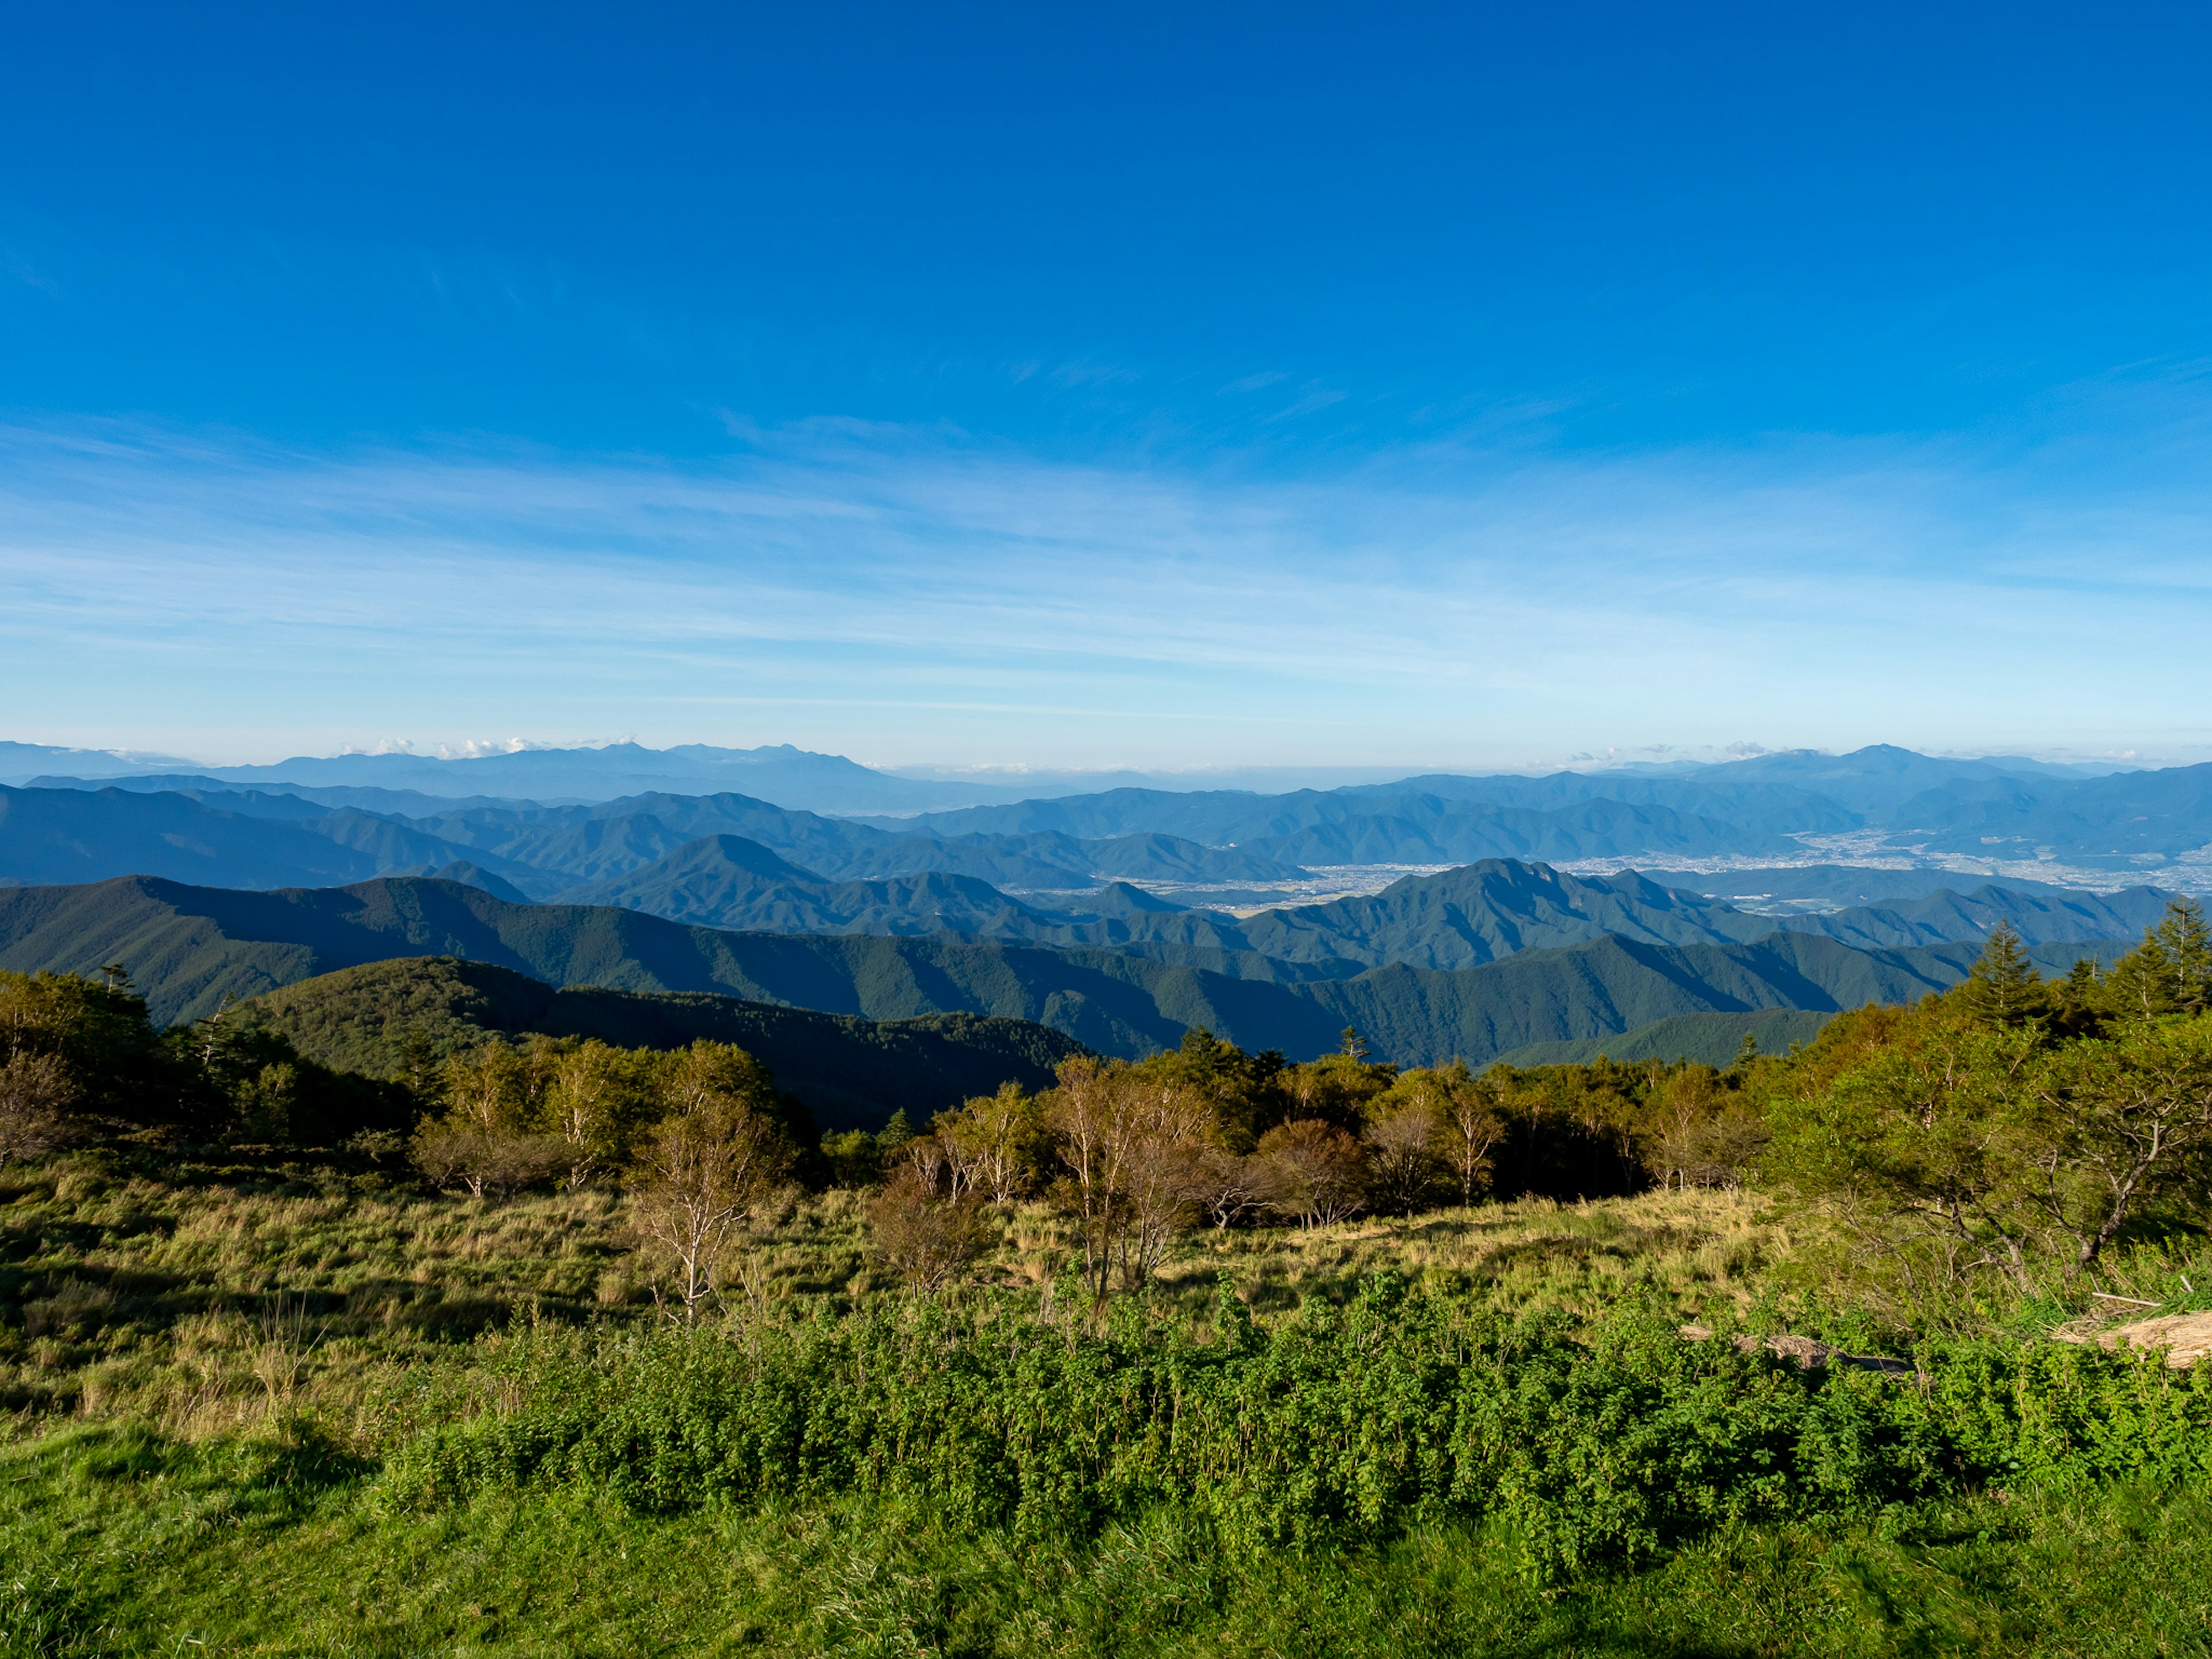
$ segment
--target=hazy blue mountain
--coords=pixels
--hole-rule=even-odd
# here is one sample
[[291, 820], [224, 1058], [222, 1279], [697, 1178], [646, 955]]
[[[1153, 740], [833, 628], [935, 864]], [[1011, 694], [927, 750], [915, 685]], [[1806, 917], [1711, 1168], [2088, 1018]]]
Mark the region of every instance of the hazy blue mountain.
[[[1727, 899], [1741, 908], [1766, 915], [1765, 906], [1793, 914], [1813, 908], [1838, 908], [1923, 898], [1936, 892], [1983, 884], [1980, 878], [1933, 867], [1888, 868], [1824, 864], [1699, 872], [1647, 865], [1638, 866], [1644, 877], [1667, 887]], [[2002, 884], [2010, 890], [2046, 895], [2080, 890], [2008, 878]]]
[[471, 862], [458, 861], [440, 867], [414, 871], [400, 871], [393, 873], [423, 876], [429, 878], [453, 881], [472, 886], [510, 902], [526, 903], [533, 902], [528, 896], [500, 878]]
[[1232, 846], [1297, 865], [1462, 863], [1491, 857], [1571, 860], [1661, 853], [1753, 855], [1798, 850], [1781, 831], [1684, 814], [1671, 807], [1592, 797], [1556, 806], [1516, 806], [1390, 787], [1267, 797], [1219, 791], [1187, 795], [1141, 789], [929, 814], [915, 821], [914, 830], [936, 835], [1059, 833], [1088, 839], [1161, 833], [1213, 846]]
[[[389, 792], [353, 788], [260, 790], [203, 779], [181, 790], [88, 787], [80, 779], [65, 787], [23, 791], [14, 831], [0, 822], [0, 878], [25, 881], [96, 879], [125, 872], [203, 876], [222, 884], [264, 886], [328, 883], [470, 861], [532, 898], [640, 870], [706, 836], [736, 834], [789, 853], [814, 872], [848, 880], [944, 872], [1026, 890], [1079, 890], [1124, 876], [1170, 882], [1276, 881], [1300, 877], [1301, 869], [1247, 850], [1214, 849], [1158, 835], [1090, 842], [1063, 836], [938, 837], [901, 835], [834, 817], [781, 808], [743, 795], [650, 795], [593, 805], [545, 806], [532, 803], [431, 804], [441, 809], [421, 816], [327, 805], [317, 796], [377, 796]], [[273, 819], [289, 823], [362, 857], [342, 857], [246, 822]], [[45, 854], [24, 841], [41, 823], [55, 826]], [[292, 851], [279, 858], [270, 850], [280, 842]], [[189, 853], [173, 838], [180, 834], [193, 844]]]
[[276, 778], [246, 784], [193, 773], [149, 773], [144, 775], [99, 779], [61, 775], [33, 776], [23, 784], [26, 787], [95, 789], [112, 787], [136, 793], [176, 792], [221, 806], [226, 804], [214, 797], [224, 795], [251, 800], [294, 799], [329, 808], [352, 807], [376, 813], [418, 818], [474, 806], [530, 807], [538, 802], [485, 796], [451, 799], [414, 791], [363, 786], [310, 786]]
[[1018, 901], [977, 880], [936, 874], [876, 882], [833, 882], [742, 837], [704, 837], [641, 869], [559, 894], [563, 903], [615, 905], [686, 923], [746, 931], [901, 934], [945, 931], [1075, 948], [1131, 947], [1159, 960], [1215, 966], [1220, 956], [1249, 953], [1304, 970], [1280, 978], [1345, 976], [1391, 963], [1443, 970], [1472, 967], [1533, 948], [1554, 948], [1612, 934], [1642, 943], [1680, 945], [1751, 941], [1785, 927], [1873, 947], [1982, 940], [1999, 920], [2010, 920], [2029, 944], [2135, 939], [2162, 914], [2168, 895], [2146, 887], [2112, 896], [1984, 884], [1966, 894], [1946, 890], [1915, 901], [1780, 919], [1747, 913], [1718, 900], [1669, 888], [1632, 872], [1598, 879], [1571, 877], [1540, 864], [1492, 860], [1431, 876], [1404, 878], [1377, 894], [1235, 916], [1176, 905], [1120, 884], [1100, 896], [1061, 894], [1050, 907]]
[[[1750, 943], [1666, 947], [1605, 937], [1562, 949], [1529, 950], [1478, 968], [1444, 972], [1392, 964], [1348, 978], [1285, 983], [1265, 976], [1267, 958], [1248, 957], [1254, 977], [1108, 950], [1063, 950], [951, 938], [743, 933], [692, 927], [615, 908], [512, 904], [459, 883], [385, 878], [337, 889], [242, 893], [136, 877], [85, 886], [0, 890], [0, 968], [83, 971], [122, 960], [163, 1020], [210, 1014], [225, 998], [253, 995], [335, 969], [403, 957], [453, 956], [507, 968], [553, 985], [710, 994], [877, 1019], [961, 1012], [1042, 1023], [1102, 1052], [1134, 1055], [1177, 1043], [1184, 1029], [1200, 1024], [1250, 1048], [1278, 1048], [1296, 1059], [1332, 1051], [1343, 1025], [1355, 1024], [1382, 1056], [1410, 1065], [1462, 1057], [1477, 1063], [1530, 1044], [1626, 1032], [1679, 1015], [1794, 1007], [1818, 1012], [1916, 997], [1963, 978], [1979, 946], [1964, 943], [1869, 952], [1819, 935], [1782, 931]], [[2110, 957], [2124, 945], [2044, 946], [2031, 954], [2056, 971], [2083, 952]]]
[[2161, 919], [2172, 894], [2144, 885], [2107, 895], [2063, 890], [2034, 890], [2007, 883], [1984, 884], [1966, 891], [1943, 890], [1918, 899], [1778, 920], [1792, 930], [1818, 933], [1863, 948], [1981, 940], [2002, 921], [2008, 921], [2029, 944], [2056, 945], [2109, 940], [2134, 941]]
[[1892, 745], [1876, 744], [1837, 757], [1805, 750], [1771, 754], [1700, 769], [1693, 775], [1698, 781], [1713, 785], [1742, 782], [1780, 783], [1822, 795], [1876, 825], [1899, 824], [1905, 805], [1931, 790], [2003, 783], [2021, 787], [2063, 787], [2081, 780], [2081, 771], [2022, 760], [1952, 759], [1929, 757]]
[[1061, 834], [929, 836], [896, 833], [872, 824], [776, 806], [742, 794], [707, 796], [647, 795], [588, 806], [526, 808], [474, 807], [418, 820], [430, 832], [520, 865], [568, 877], [568, 885], [628, 875], [705, 836], [738, 836], [772, 849], [815, 874], [836, 879], [872, 879], [933, 872], [964, 876], [1018, 890], [1081, 890], [1112, 878], [1217, 883], [1291, 879], [1305, 873], [1298, 867], [1247, 850], [1213, 848], [1160, 835], [1088, 841]]
[[2047, 847], [2063, 859], [2125, 860], [2143, 854], [2171, 855], [2212, 845], [2212, 763], [2078, 781], [2045, 780], [2002, 788], [1929, 790], [1909, 803], [1910, 828], [1934, 831], [1927, 844], [1939, 850], [2015, 858]]
[[65, 771], [86, 777], [112, 778], [149, 771], [189, 769], [191, 763], [167, 757], [63, 747], [0, 739], [0, 785], [19, 785], [40, 773]]
[[1404, 878], [1378, 894], [1261, 913], [1244, 919], [1237, 933], [1243, 948], [1293, 962], [1340, 961], [1376, 966], [1393, 962], [1435, 969], [1472, 967], [1526, 950], [1574, 945], [1609, 933], [1648, 944], [1689, 944], [1748, 940], [1773, 932], [1772, 921], [1742, 915], [1722, 902], [1660, 886], [1632, 873], [1588, 880], [1566, 875], [1543, 865], [1493, 859], [1431, 876]]
[[640, 871], [569, 890], [560, 896], [566, 904], [618, 906], [678, 921], [718, 927], [774, 933], [906, 934], [945, 932], [1003, 937], [1032, 937], [1051, 927], [1051, 921], [975, 878], [933, 872], [876, 881], [832, 882], [787, 862], [760, 844], [738, 836], [717, 836], [695, 841]]
[[1540, 776], [1424, 775], [1392, 782], [1348, 787], [1334, 793], [1347, 796], [1384, 799], [1418, 794], [1493, 805], [1553, 811], [1596, 799], [1664, 807], [1686, 817], [1703, 818], [1766, 834], [1832, 833], [1861, 827], [1861, 815], [1815, 792], [1784, 784], [1747, 780], [1708, 781], [1699, 777], [1656, 777], [1614, 773], [1564, 772]]
[[404, 825], [351, 811], [292, 817], [290, 802], [281, 817], [224, 811], [178, 794], [0, 788], [0, 883], [38, 884], [96, 880], [121, 873], [157, 875], [224, 886], [335, 885], [404, 866], [441, 866], [465, 856], [465, 850]]
[[627, 743], [597, 748], [526, 750], [509, 754], [452, 759], [400, 754], [298, 757], [265, 765], [195, 769], [210, 776], [239, 783], [282, 780], [305, 785], [359, 786], [416, 791], [432, 796], [487, 796], [549, 801], [599, 801], [648, 793], [740, 793], [811, 811], [895, 812], [1011, 798], [1018, 792], [1001, 787], [901, 779], [860, 765], [844, 757], [804, 751], [785, 744], [742, 750], [694, 744], [657, 750]]

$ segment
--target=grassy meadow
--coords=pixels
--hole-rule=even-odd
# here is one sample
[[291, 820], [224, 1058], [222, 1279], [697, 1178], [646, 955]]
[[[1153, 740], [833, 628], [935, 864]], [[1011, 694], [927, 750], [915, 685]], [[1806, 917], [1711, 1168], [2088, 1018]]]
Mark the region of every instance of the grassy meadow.
[[[1235, 1548], [1197, 1489], [1133, 1504], [1093, 1525], [1027, 1530], [989, 1516], [961, 1483], [856, 1483], [656, 1506], [583, 1479], [491, 1478], [465, 1493], [426, 1503], [398, 1478], [441, 1425], [530, 1413], [530, 1376], [501, 1361], [533, 1329], [640, 1354], [668, 1327], [617, 1193], [598, 1188], [480, 1200], [429, 1192], [367, 1165], [348, 1172], [228, 1155], [201, 1164], [125, 1146], [0, 1170], [0, 1653], [1369, 1654], [2196, 1653], [2212, 1651], [2212, 1504], [2199, 1484], [2164, 1477], [2011, 1486], [1987, 1480], [1834, 1512], [1725, 1517], [1680, 1529], [1666, 1547], [1538, 1574], [1511, 1516], [1409, 1509], [1390, 1524]], [[1115, 1316], [1149, 1327], [1115, 1352], [1221, 1341], [1224, 1277], [1261, 1330], [1357, 1308], [1374, 1274], [1391, 1273], [1474, 1317], [1598, 1319], [1634, 1307], [1662, 1322], [1756, 1320], [1818, 1303], [1800, 1242], [1749, 1193], [1692, 1190], [1573, 1205], [1537, 1200], [1300, 1229], [1200, 1230], [1184, 1237], [1148, 1295]], [[770, 1328], [840, 1329], [921, 1318], [915, 1296], [869, 1262], [863, 1194], [791, 1194], [772, 1215], [703, 1339], [739, 1349]], [[1063, 1304], [1069, 1224], [1040, 1205], [1004, 1218], [997, 1247], [949, 1298], [951, 1316], [1068, 1333], [1090, 1325], [1088, 1310]]]

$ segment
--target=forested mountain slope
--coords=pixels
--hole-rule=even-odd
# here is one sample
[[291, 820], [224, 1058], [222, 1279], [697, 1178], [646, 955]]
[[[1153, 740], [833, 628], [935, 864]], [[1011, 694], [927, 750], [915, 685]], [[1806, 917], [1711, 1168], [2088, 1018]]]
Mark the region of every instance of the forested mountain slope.
[[[122, 961], [163, 1020], [212, 1013], [226, 997], [244, 997], [341, 968], [399, 957], [453, 956], [500, 965], [558, 986], [708, 993], [881, 1019], [962, 1011], [1038, 1022], [1107, 1054], [1136, 1054], [1176, 1044], [1187, 1026], [1205, 1025], [1249, 1048], [1278, 1048], [1296, 1059], [1330, 1051], [1345, 1024], [1357, 1024], [1382, 1055], [1406, 1064], [1484, 1059], [1529, 1044], [1626, 1031], [1677, 1014], [1785, 1007], [1823, 1010], [1913, 998], [1959, 980], [1980, 948], [1973, 943], [1865, 952], [1814, 934], [1778, 933], [1749, 943], [1663, 947], [1606, 937], [1564, 949], [1528, 951], [1481, 967], [1448, 972], [1392, 965], [1342, 979], [1286, 982], [1283, 966], [1257, 954], [1224, 953], [1176, 963], [1113, 950], [1069, 950], [931, 937], [771, 935], [693, 928], [614, 908], [509, 904], [458, 883], [384, 878], [340, 889], [248, 894], [134, 878], [85, 887], [0, 890], [0, 968], [85, 970]], [[2118, 952], [2118, 946], [2041, 948], [2037, 959], [2062, 970], [2080, 948]]]
[[[1216, 884], [1294, 879], [1301, 869], [1251, 849], [1212, 848], [1155, 833], [1087, 842], [1063, 835], [934, 836], [902, 834], [738, 796], [645, 795], [595, 805], [544, 806], [526, 802], [435, 803], [407, 811], [332, 805], [298, 794], [222, 787], [161, 790], [76, 787], [61, 779], [57, 787], [9, 791], [0, 811], [0, 882], [90, 881], [123, 874], [155, 874], [240, 886], [269, 887], [424, 872], [465, 859], [537, 899], [639, 871], [704, 837], [740, 835], [834, 880], [881, 879], [925, 872], [962, 876], [1018, 890], [1084, 890], [1117, 878]], [[372, 797], [382, 791], [325, 789], [315, 795]]]
[[1555, 805], [1526, 806], [1393, 786], [1369, 791], [1304, 791], [1285, 796], [1259, 796], [1237, 792], [1181, 793], [1139, 789], [929, 814], [902, 826], [907, 833], [1021, 835], [1051, 833], [1091, 838], [1158, 832], [1215, 846], [1233, 846], [1296, 864], [1452, 863], [1497, 857], [1570, 860], [1668, 853], [1749, 854], [1794, 853], [1798, 848], [1778, 829], [1707, 817], [1666, 805], [1590, 797]]
[[781, 1088], [804, 1101], [823, 1128], [876, 1127], [897, 1109], [916, 1122], [1011, 1080], [1033, 1090], [1050, 1085], [1058, 1061], [1085, 1050], [1071, 1038], [1035, 1024], [961, 1012], [876, 1021], [699, 994], [641, 994], [597, 988], [557, 988], [505, 968], [447, 957], [380, 962], [307, 979], [239, 1005], [229, 1018], [283, 1032], [302, 1054], [324, 1065], [378, 1078], [400, 1079], [422, 1058], [435, 1061], [495, 1035], [592, 1037], [619, 1048], [678, 1048], [701, 1038], [738, 1044], [769, 1066]]
[[[231, 804], [252, 810], [227, 810], [225, 795], [200, 799], [174, 793], [0, 787], [0, 884], [40, 884], [93, 881], [119, 874], [147, 874], [212, 884], [251, 888], [339, 884], [404, 868], [432, 867], [472, 857], [470, 850], [407, 823], [349, 809], [331, 810], [289, 796], [260, 796]], [[504, 878], [530, 875], [491, 856], [478, 860]]]
[[1564, 946], [1611, 933], [1641, 942], [1679, 945], [1754, 940], [1783, 926], [1871, 947], [1977, 940], [2000, 920], [2010, 920], [2030, 944], [2133, 939], [2160, 915], [2167, 895], [2145, 887], [2112, 896], [1984, 884], [1966, 895], [1947, 890], [1899, 904], [1777, 919], [1746, 913], [1717, 900], [1664, 886], [1635, 873], [1577, 878], [1539, 864], [1492, 860], [1426, 877], [1407, 877], [1375, 895], [1261, 912], [1242, 919], [1160, 901], [1127, 886], [1059, 897], [1052, 908], [1018, 902], [984, 884], [943, 876], [887, 882], [830, 882], [743, 838], [724, 836], [695, 842], [638, 872], [562, 894], [564, 902], [616, 905], [697, 925], [749, 931], [915, 933], [941, 930], [1069, 947], [1130, 946], [1170, 960], [1201, 960], [1182, 951], [1252, 952], [1310, 970], [1295, 977], [1343, 976], [1390, 963], [1448, 969], [1480, 965], [1525, 949]]

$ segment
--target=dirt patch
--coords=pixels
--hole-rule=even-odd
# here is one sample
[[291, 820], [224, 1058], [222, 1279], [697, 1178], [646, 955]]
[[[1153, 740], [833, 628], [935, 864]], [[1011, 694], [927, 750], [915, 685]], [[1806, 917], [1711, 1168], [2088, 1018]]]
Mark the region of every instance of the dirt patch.
[[2056, 1334], [2059, 1340], [2085, 1344], [2092, 1342], [2108, 1350], [2163, 1350], [2168, 1368], [2185, 1369], [2212, 1351], [2212, 1311], [2146, 1318], [2093, 1332], [2063, 1331]]

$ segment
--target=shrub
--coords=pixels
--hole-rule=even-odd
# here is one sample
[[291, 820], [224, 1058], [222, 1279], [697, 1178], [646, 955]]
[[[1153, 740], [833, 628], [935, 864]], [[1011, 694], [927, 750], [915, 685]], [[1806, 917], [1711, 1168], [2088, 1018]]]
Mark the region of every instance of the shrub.
[[398, 1448], [387, 1465], [386, 1492], [409, 1503], [459, 1499], [495, 1487], [538, 1484], [605, 1492], [646, 1510], [820, 1498], [847, 1492], [926, 1496], [1024, 1534], [1091, 1533], [1162, 1504], [1203, 1516], [1230, 1548], [1318, 1547], [1447, 1518], [1499, 1521], [1540, 1577], [1638, 1559], [1718, 1528], [1879, 1509], [1986, 1482], [2058, 1488], [2119, 1475], [2167, 1481], [2212, 1468], [2212, 1381], [2136, 1358], [1990, 1342], [1929, 1350], [1922, 1383], [1682, 1339], [1658, 1314], [1630, 1309], [1581, 1326], [1559, 1316], [1516, 1319], [1438, 1294], [1402, 1292], [1386, 1278], [1340, 1312], [1316, 1304], [1268, 1331], [1228, 1297], [1210, 1342], [1174, 1334], [1125, 1304], [1101, 1333], [1047, 1328], [1006, 1301], [968, 1314], [933, 1301], [846, 1320], [760, 1321], [738, 1328], [621, 1339], [553, 1328], [518, 1330], [495, 1344], [483, 1393], [519, 1405], [440, 1427]]

